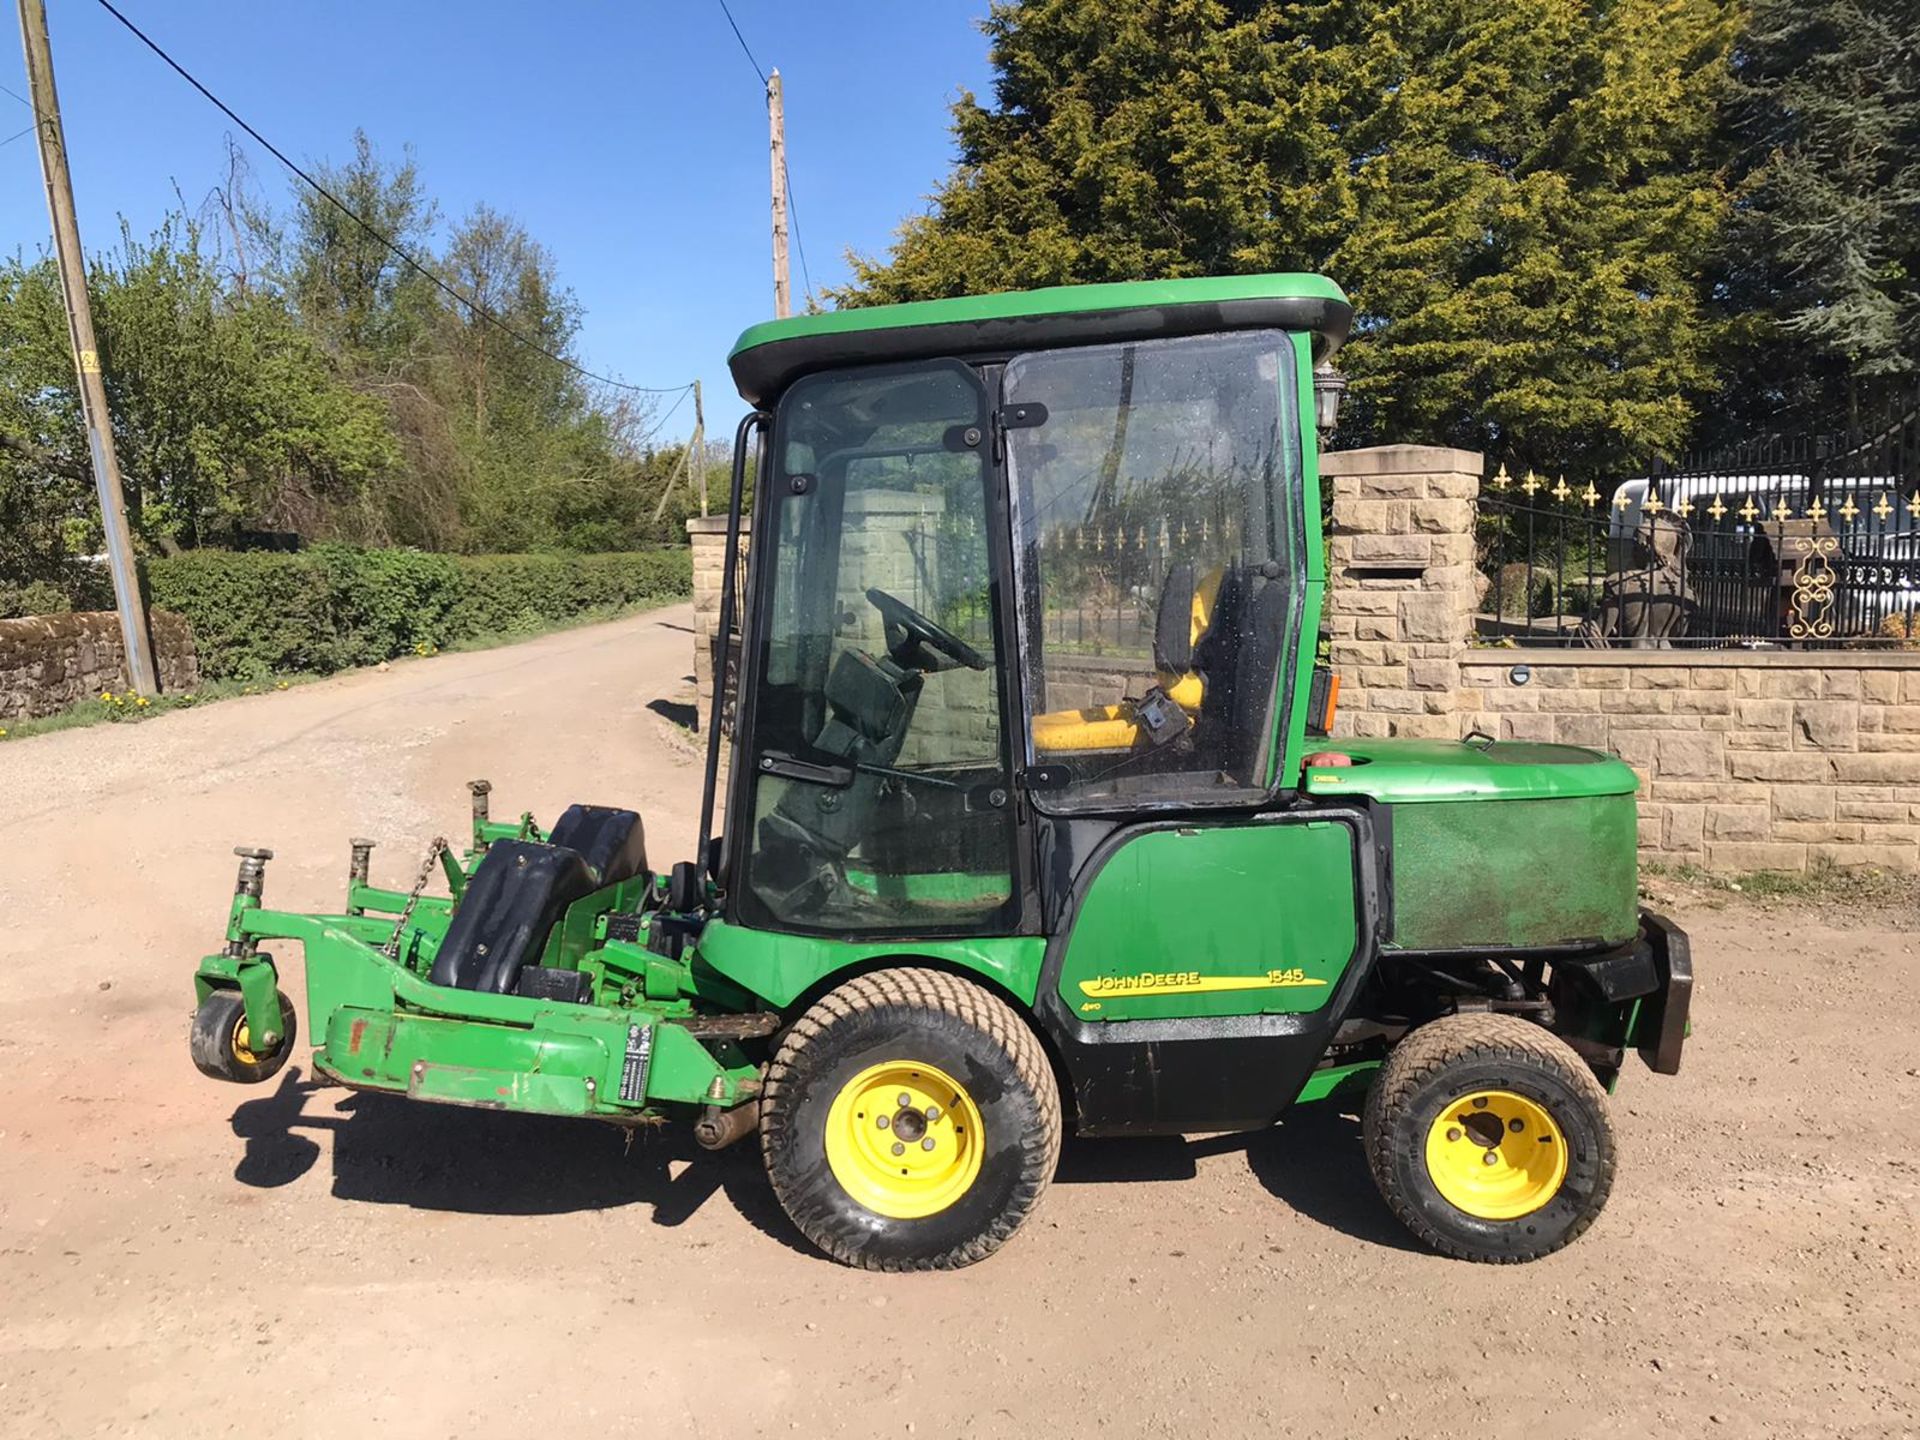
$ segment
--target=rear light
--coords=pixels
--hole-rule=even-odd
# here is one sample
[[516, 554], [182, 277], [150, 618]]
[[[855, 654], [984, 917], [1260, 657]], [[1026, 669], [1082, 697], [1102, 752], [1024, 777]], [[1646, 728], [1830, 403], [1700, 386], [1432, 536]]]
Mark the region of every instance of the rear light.
[[1310, 685], [1306, 723], [1306, 734], [1317, 737], [1330, 736], [1335, 720], [1340, 680], [1330, 667], [1316, 666], [1313, 671]]

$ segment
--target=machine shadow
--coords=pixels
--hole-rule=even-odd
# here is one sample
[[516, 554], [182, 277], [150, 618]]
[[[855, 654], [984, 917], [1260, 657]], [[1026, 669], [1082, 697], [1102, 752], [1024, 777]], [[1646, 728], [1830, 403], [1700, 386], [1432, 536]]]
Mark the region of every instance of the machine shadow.
[[[700, 1151], [684, 1126], [645, 1127], [632, 1131], [563, 1118], [415, 1103], [396, 1096], [348, 1092], [306, 1079], [290, 1065], [269, 1094], [239, 1104], [230, 1120], [244, 1145], [234, 1178], [257, 1189], [282, 1187], [309, 1173], [324, 1153], [315, 1135], [332, 1133], [332, 1193], [340, 1199], [469, 1214], [532, 1217], [645, 1205], [655, 1226], [678, 1227], [718, 1193], [754, 1228], [798, 1253], [814, 1254], [782, 1211], [768, 1184], [752, 1138], [720, 1152]], [[1061, 1185], [1193, 1181], [1202, 1158], [1244, 1150], [1250, 1172], [1270, 1194], [1307, 1219], [1366, 1243], [1414, 1253], [1419, 1248], [1385, 1209], [1366, 1167], [1358, 1119], [1330, 1103], [1294, 1109], [1268, 1131], [1192, 1138], [1066, 1139], [1056, 1179]], [[337, 1113], [308, 1113], [311, 1098], [341, 1094]]]
[[646, 702], [646, 708], [653, 713], [682, 728], [691, 729], [696, 724], [698, 716], [696, 706], [690, 703], [657, 698]]
[[1338, 1104], [1307, 1104], [1287, 1112], [1274, 1128], [1251, 1134], [1223, 1134], [1190, 1139], [1176, 1136], [1129, 1139], [1066, 1139], [1056, 1180], [1063, 1184], [1122, 1184], [1190, 1181], [1198, 1175], [1197, 1161], [1212, 1156], [1244, 1151], [1250, 1172], [1269, 1193], [1303, 1217], [1366, 1243], [1417, 1253], [1418, 1247], [1386, 1209], [1367, 1169], [1357, 1116], [1342, 1113]]
[[1263, 1187], [1297, 1213], [1328, 1228], [1364, 1242], [1411, 1253], [1425, 1253], [1393, 1216], [1381, 1197], [1367, 1166], [1359, 1117], [1334, 1101], [1301, 1105], [1287, 1111], [1275, 1127], [1252, 1136], [1246, 1150], [1250, 1171]]
[[[699, 1150], [684, 1126], [645, 1127], [632, 1130], [556, 1117], [420, 1104], [393, 1095], [349, 1093], [304, 1079], [298, 1067], [288, 1067], [271, 1094], [241, 1103], [230, 1118], [234, 1133], [245, 1143], [234, 1177], [250, 1187], [273, 1188], [291, 1183], [313, 1169], [323, 1151], [313, 1136], [324, 1131], [332, 1134], [332, 1193], [340, 1199], [470, 1214], [528, 1217], [646, 1205], [654, 1225], [677, 1228], [719, 1193], [757, 1230], [797, 1251], [813, 1254], [772, 1196], [752, 1138], [719, 1153]], [[308, 1113], [312, 1096], [341, 1096], [337, 1113]]]

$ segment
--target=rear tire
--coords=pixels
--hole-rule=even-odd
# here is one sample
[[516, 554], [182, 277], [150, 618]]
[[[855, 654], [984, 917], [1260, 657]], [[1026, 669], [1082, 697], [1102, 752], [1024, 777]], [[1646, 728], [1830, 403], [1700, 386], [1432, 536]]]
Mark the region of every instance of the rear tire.
[[1514, 1263], [1540, 1258], [1567, 1245], [1594, 1223], [1611, 1191], [1616, 1165], [1615, 1142], [1604, 1091], [1589, 1067], [1565, 1042], [1533, 1023], [1513, 1016], [1469, 1013], [1439, 1019], [1413, 1031], [1391, 1050], [1368, 1097], [1363, 1116], [1364, 1148], [1376, 1183], [1392, 1211], [1416, 1236], [1443, 1255], [1480, 1262]]
[[248, 1033], [244, 1001], [238, 989], [215, 990], [196, 1008], [190, 1031], [190, 1052], [196, 1068], [209, 1077], [236, 1083], [258, 1083], [271, 1078], [283, 1067], [297, 1040], [297, 1016], [286, 994], [276, 991], [281, 1017], [280, 1040], [272, 1050], [264, 1053], [252, 1049]]
[[827, 1255], [850, 1266], [885, 1271], [952, 1269], [981, 1261], [1012, 1236], [1036, 1205], [1056, 1169], [1061, 1135], [1061, 1107], [1052, 1069], [1035, 1035], [1010, 1007], [978, 986], [938, 970], [894, 969], [857, 977], [824, 996], [785, 1032], [770, 1066], [761, 1103], [762, 1152], [775, 1193], [800, 1231]]

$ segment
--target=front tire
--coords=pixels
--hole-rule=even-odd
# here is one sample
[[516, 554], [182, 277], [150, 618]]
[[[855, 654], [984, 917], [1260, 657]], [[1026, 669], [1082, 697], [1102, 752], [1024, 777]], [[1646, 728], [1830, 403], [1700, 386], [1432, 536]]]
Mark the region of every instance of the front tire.
[[857, 977], [824, 996], [786, 1032], [770, 1065], [761, 1104], [762, 1152], [776, 1196], [801, 1232], [831, 1258], [864, 1269], [894, 1271], [958, 1268], [984, 1259], [1012, 1236], [1036, 1205], [1056, 1169], [1061, 1135], [1060, 1100], [1051, 1068], [1035, 1035], [1010, 1007], [978, 986], [938, 970], [894, 969]]
[[206, 1076], [236, 1083], [258, 1083], [269, 1079], [281, 1069], [293, 1050], [297, 1034], [297, 1018], [292, 1003], [283, 992], [275, 991], [281, 1015], [280, 1039], [271, 1051], [255, 1050], [249, 1034], [243, 998], [237, 989], [221, 989], [210, 992], [195, 1010], [190, 1030], [190, 1053], [196, 1067]]
[[1612, 1187], [1617, 1157], [1605, 1092], [1591, 1070], [1565, 1042], [1531, 1022], [1513, 1016], [1469, 1013], [1446, 1017], [1415, 1029], [1391, 1050], [1368, 1097], [1362, 1120], [1366, 1153], [1376, 1183], [1394, 1214], [1422, 1241], [1450, 1257], [1490, 1263], [1514, 1263], [1540, 1258], [1572, 1242], [1596, 1220]]

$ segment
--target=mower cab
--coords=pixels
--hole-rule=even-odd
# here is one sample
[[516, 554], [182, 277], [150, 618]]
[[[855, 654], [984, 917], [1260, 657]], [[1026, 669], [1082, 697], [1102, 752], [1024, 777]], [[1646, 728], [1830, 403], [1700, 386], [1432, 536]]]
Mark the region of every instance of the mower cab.
[[[1351, 310], [1318, 276], [1274, 275], [1064, 289], [804, 316], [748, 330], [730, 360], [750, 413], [737, 434], [719, 631], [740, 649], [738, 696], [714, 695], [698, 849], [657, 876], [633, 811], [575, 804], [553, 826], [492, 820], [477, 781], [467, 845], [433, 844], [409, 889], [370, 884], [371, 842], [355, 841], [341, 914], [279, 912], [261, 903], [266, 851], [244, 851], [223, 950], [200, 963], [192, 1051], [202, 1070], [226, 1080], [265, 1080], [293, 1053], [297, 1024], [266, 943], [302, 943], [315, 1072], [337, 1083], [429, 1100], [636, 1124], [680, 1113], [710, 1147], [757, 1132], [775, 1191], [803, 1233], [835, 1258], [883, 1270], [969, 1264], [1003, 1243], [1039, 1200], [1068, 1124], [1084, 1135], [1259, 1129], [1299, 1100], [1366, 1093], [1368, 1158], [1394, 1212], [1437, 1249], [1472, 1259], [1526, 1259], [1566, 1244], [1599, 1213], [1614, 1171], [1605, 1095], [1634, 1049], [1671, 1073], [1686, 1032], [1690, 976], [1684, 935], [1636, 906], [1633, 772], [1595, 751], [1484, 740], [1328, 742], [1334, 685], [1312, 658], [1325, 582], [1312, 377], [1342, 342]], [[732, 583], [748, 523], [754, 539], [744, 595]]]

